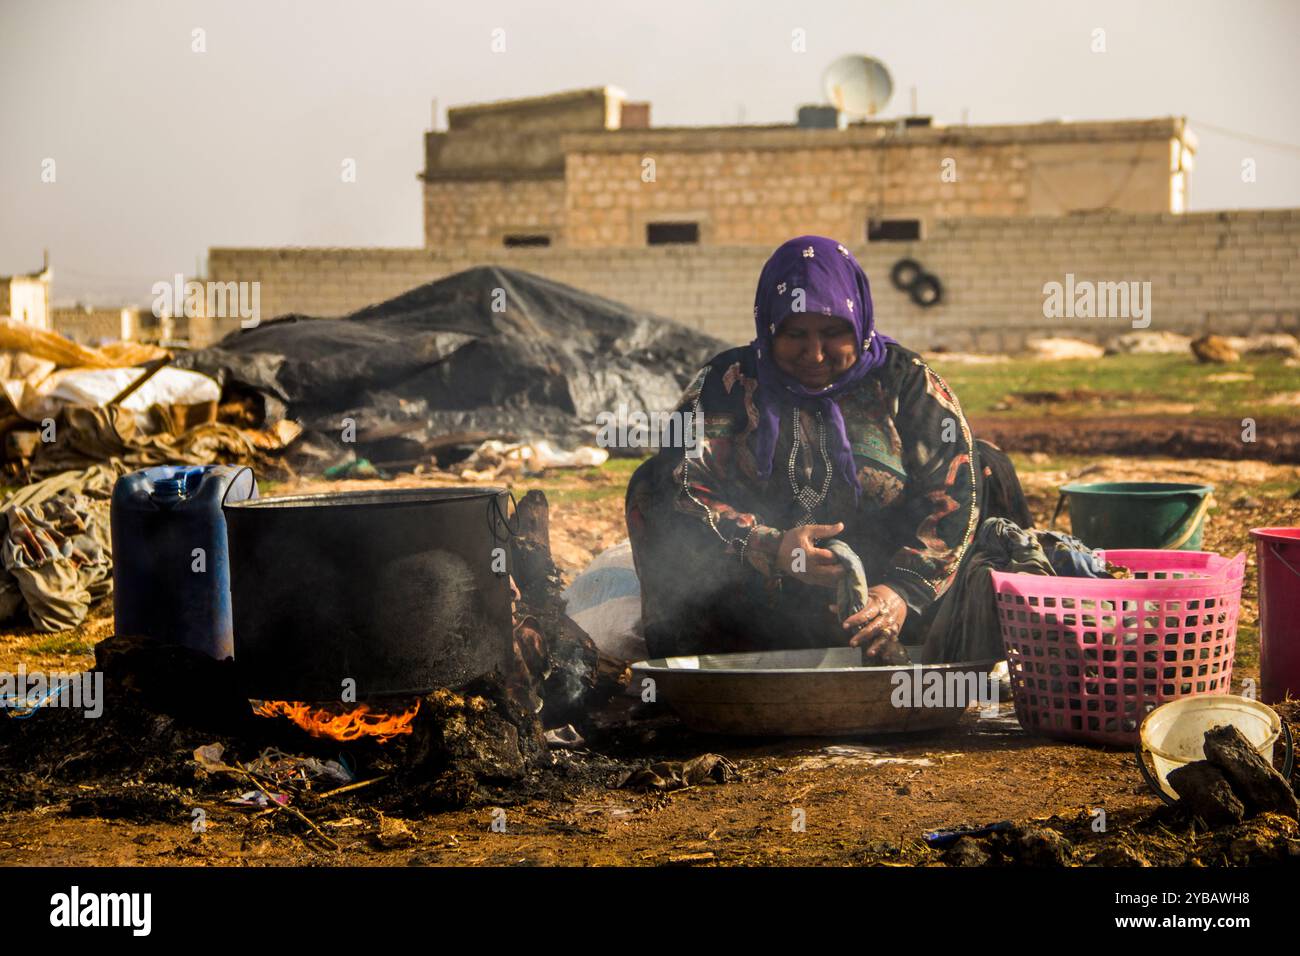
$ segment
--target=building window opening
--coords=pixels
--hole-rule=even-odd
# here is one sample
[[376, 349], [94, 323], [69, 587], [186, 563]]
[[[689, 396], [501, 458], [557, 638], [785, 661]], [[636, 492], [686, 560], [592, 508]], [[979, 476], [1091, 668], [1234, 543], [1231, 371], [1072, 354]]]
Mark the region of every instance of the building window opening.
[[647, 224], [647, 245], [674, 244], [699, 244], [699, 224], [694, 222], [662, 222]]
[[884, 241], [919, 241], [921, 237], [921, 223], [919, 219], [868, 219], [867, 238], [869, 242]]
[[504, 246], [508, 248], [523, 247], [546, 247], [551, 245], [551, 237], [543, 234], [510, 234], [504, 236]]

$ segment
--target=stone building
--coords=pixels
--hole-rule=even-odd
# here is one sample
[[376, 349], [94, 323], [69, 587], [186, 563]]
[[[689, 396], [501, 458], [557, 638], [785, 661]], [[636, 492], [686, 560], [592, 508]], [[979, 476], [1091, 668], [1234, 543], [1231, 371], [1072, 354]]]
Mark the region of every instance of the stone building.
[[47, 256], [41, 270], [31, 273], [0, 277], [0, 317], [4, 317], [45, 330], [50, 329], [50, 289], [52, 276]]
[[627, 104], [621, 92], [609, 87], [449, 109], [447, 130], [427, 133], [423, 179], [426, 247], [488, 250], [511, 246], [624, 247], [670, 244], [775, 246], [793, 234], [820, 233], [850, 242], [923, 240], [937, 220], [980, 217], [1058, 216], [1087, 211], [1183, 212], [1196, 143], [1183, 119], [938, 127], [923, 116], [818, 129], [819, 110], [801, 110], [801, 124], [754, 126], [651, 128], [648, 104]]
[[55, 308], [52, 313], [52, 330], [63, 336], [80, 344], [93, 347], [116, 341], [134, 341], [139, 339], [143, 328], [141, 310], [135, 307], [108, 308], [78, 305], [68, 308]]
[[52, 273], [47, 253], [42, 268], [37, 272], [0, 278], [0, 316], [46, 331], [52, 331], [82, 345], [96, 346], [115, 341], [138, 340], [149, 322], [149, 316], [136, 307], [95, 307], [79, 304], [69, 307], [55, 307], [51, 305]]
[[[259, 283], [262, 315], [340, 316], [463, 269], [487, 263], [523, 269], [665, 316], [739, 344], [752, 338], [753, 285], [773, 247], [795, 235], [820, 232], [850, 247], [870, 276], [880, 328], [915, 348], [1015, 350], [1032, 337], [1067, 335], [1102, 341], [1135, 327], [1190, 333], [1211, 329], [1229, 334], [1300, 329], [1300, 209], [1185, 212], [1196, 145], [1184, 120], [1178, 118], [985, 126], [937, 126], [922, 116], [843, 126], [823, 108], [806, 108], [788, 125], [654, 128], [647, 103], [629, 103], [617, 89], [603, 88], [450, 109], [447, 130], [427, 133], [423, 174], [424, 243], [414, 248], [213, 248], [209, 254], [209, 280]], [[1043, 289], [1075, 280], [1149, 288], [1142, 316], [1048, 317]], [[904, 259], [918, 263], [942, 285], [941, 298], [921, 304], [890, 282], [891, 271]], [[219, 337], [239, 324], [213, 319], [212, 335]]]

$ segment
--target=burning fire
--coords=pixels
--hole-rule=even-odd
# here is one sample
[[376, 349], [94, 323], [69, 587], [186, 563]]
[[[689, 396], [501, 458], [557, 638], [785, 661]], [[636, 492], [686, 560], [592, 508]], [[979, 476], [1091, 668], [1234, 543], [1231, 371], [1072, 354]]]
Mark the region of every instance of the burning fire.
[[262, 701], [253, 708], [256, 715], [268, 717], [284, 716], [313, 736], [326, 737], [345, 742], [365, 737], [372, 737], [383, 743], [395, 737], [413, 732], [411, 725], [419, 710], [420, 702], [417, 697], [412, 705], [400, 711], [389, 712], [373, 709], [365, 703], [346, 708], [336, 704], [316, 704], [282, 701]]

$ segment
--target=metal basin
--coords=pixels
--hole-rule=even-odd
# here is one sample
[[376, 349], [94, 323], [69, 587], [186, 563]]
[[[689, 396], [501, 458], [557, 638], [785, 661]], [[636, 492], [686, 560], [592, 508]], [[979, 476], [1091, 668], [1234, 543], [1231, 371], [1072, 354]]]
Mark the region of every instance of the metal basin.
[[688, 726], [700, 732], [752, 736], [842, 736], [932, 731], [956, 724], [967, 705], [923, 706], [920, 690], [914, 695], [897, 691], [904, 681], [936, 681], [926, 675], [935, 673], [951, 683], [968, 674], [987, 674], [995, 662], [990, 661], [921, 665], [865, 666], [860, 648], [836, 648], [690, 656], [641, 661], [632, 666], [634, 686], [641, 689], [644, 678], [654, 679], [656, 699], [669, 705]]

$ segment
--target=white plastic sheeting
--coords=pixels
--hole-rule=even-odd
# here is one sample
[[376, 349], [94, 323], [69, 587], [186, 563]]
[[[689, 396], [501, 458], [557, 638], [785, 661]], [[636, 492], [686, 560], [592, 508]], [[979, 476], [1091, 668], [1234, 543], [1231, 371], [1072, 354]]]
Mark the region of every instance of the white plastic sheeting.
[[[161, 369], [121, 403], [123, 408], [142, 413], [154, 405], [195, 405], [219, 400], [222, 389], [214, 379], [198, 372], [168, 366]], [[44, 391], [47, 397], [62, 403], [98, 407], [106, 404], [123, 391], [145, 372], [139, 368], [117, 368], [113, 369], [78, 369], [54, 376], [54, 388]]]

